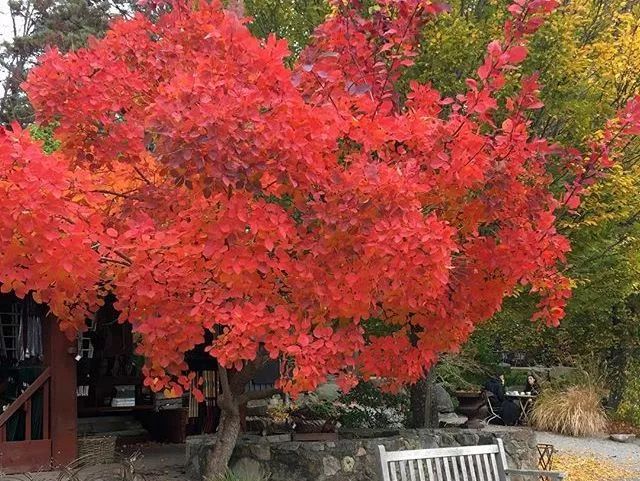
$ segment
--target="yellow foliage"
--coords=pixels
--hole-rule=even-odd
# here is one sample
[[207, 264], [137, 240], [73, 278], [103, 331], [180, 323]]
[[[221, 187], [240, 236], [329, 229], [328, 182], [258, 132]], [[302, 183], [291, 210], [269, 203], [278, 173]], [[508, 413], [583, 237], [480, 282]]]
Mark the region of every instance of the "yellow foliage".
[[553, 455], [553, 470], [567, 473], [568, 476], [567, 481], [616, 481], [640, 478], [640, 469], [633, 465], [633, 460], [619, 461], [613, 462], [604, 458], [591, 455], [581, 455], [562, 453]]
[[627, 170], [619, 163], [614, 167], [606, 178], [592, 187], [584, 201], [580, 218], [571, 223], [575, 226], [593, 226], [609, 222], [618, 223], [625, 222], [640, 209], [640, 171], [637, 166]]

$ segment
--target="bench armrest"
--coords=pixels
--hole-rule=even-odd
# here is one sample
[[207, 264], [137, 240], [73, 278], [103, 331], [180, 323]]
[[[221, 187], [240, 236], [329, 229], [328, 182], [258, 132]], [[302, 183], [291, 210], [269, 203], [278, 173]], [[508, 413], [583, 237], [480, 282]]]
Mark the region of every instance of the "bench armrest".
[[506, 469], [505, 472], [508, 476], [514, 475], [519, 476], [544, 476], [553, 481], [562, 481], [567, 477], [566, 473], [554, 471], [533, 470], [525, 469]]

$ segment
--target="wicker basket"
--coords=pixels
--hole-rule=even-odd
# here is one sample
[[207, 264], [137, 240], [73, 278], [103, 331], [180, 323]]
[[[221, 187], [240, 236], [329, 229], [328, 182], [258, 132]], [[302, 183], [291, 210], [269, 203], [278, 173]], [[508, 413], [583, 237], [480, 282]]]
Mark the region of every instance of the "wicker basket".
[[88, 462], [95, 464], [102, 464], [113, 463], [115, 459], [116, 447], [116, 436], [87, 436], [78, 438], [78, 461]]

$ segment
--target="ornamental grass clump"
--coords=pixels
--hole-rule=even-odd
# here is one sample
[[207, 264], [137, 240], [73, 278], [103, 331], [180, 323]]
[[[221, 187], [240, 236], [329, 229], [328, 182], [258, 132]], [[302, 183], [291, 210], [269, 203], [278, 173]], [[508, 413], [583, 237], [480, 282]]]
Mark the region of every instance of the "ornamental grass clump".
[[603, 390], [597, 386], [592, 384], [585, 385], [575, 385], [564, 388], [550, 388], [544, 391], [538, 398], [533, 409], [532, 418], [532, 425], [539, 429], [572, 436], [591, 436], [605, 432], [607, 425], [607, 418], [602, 404]]

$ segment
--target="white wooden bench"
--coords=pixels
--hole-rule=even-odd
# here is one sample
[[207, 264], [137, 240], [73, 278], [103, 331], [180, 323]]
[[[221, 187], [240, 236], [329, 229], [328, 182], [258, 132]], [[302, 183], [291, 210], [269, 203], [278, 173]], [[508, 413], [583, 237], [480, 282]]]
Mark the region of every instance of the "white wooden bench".
[[413, 450], [395, 451], [387, 451], [383, 445], [378, 446], [382, 471], [383, 481], [507, 481], [522, 477], [536, 481], [543, 475], [550, 481], [562, 481], [566, 475], [560, 472], [512, 469], [508, 468], [504, 446], [501, 439], [497, 439], [497, 444], [463, 447]]

